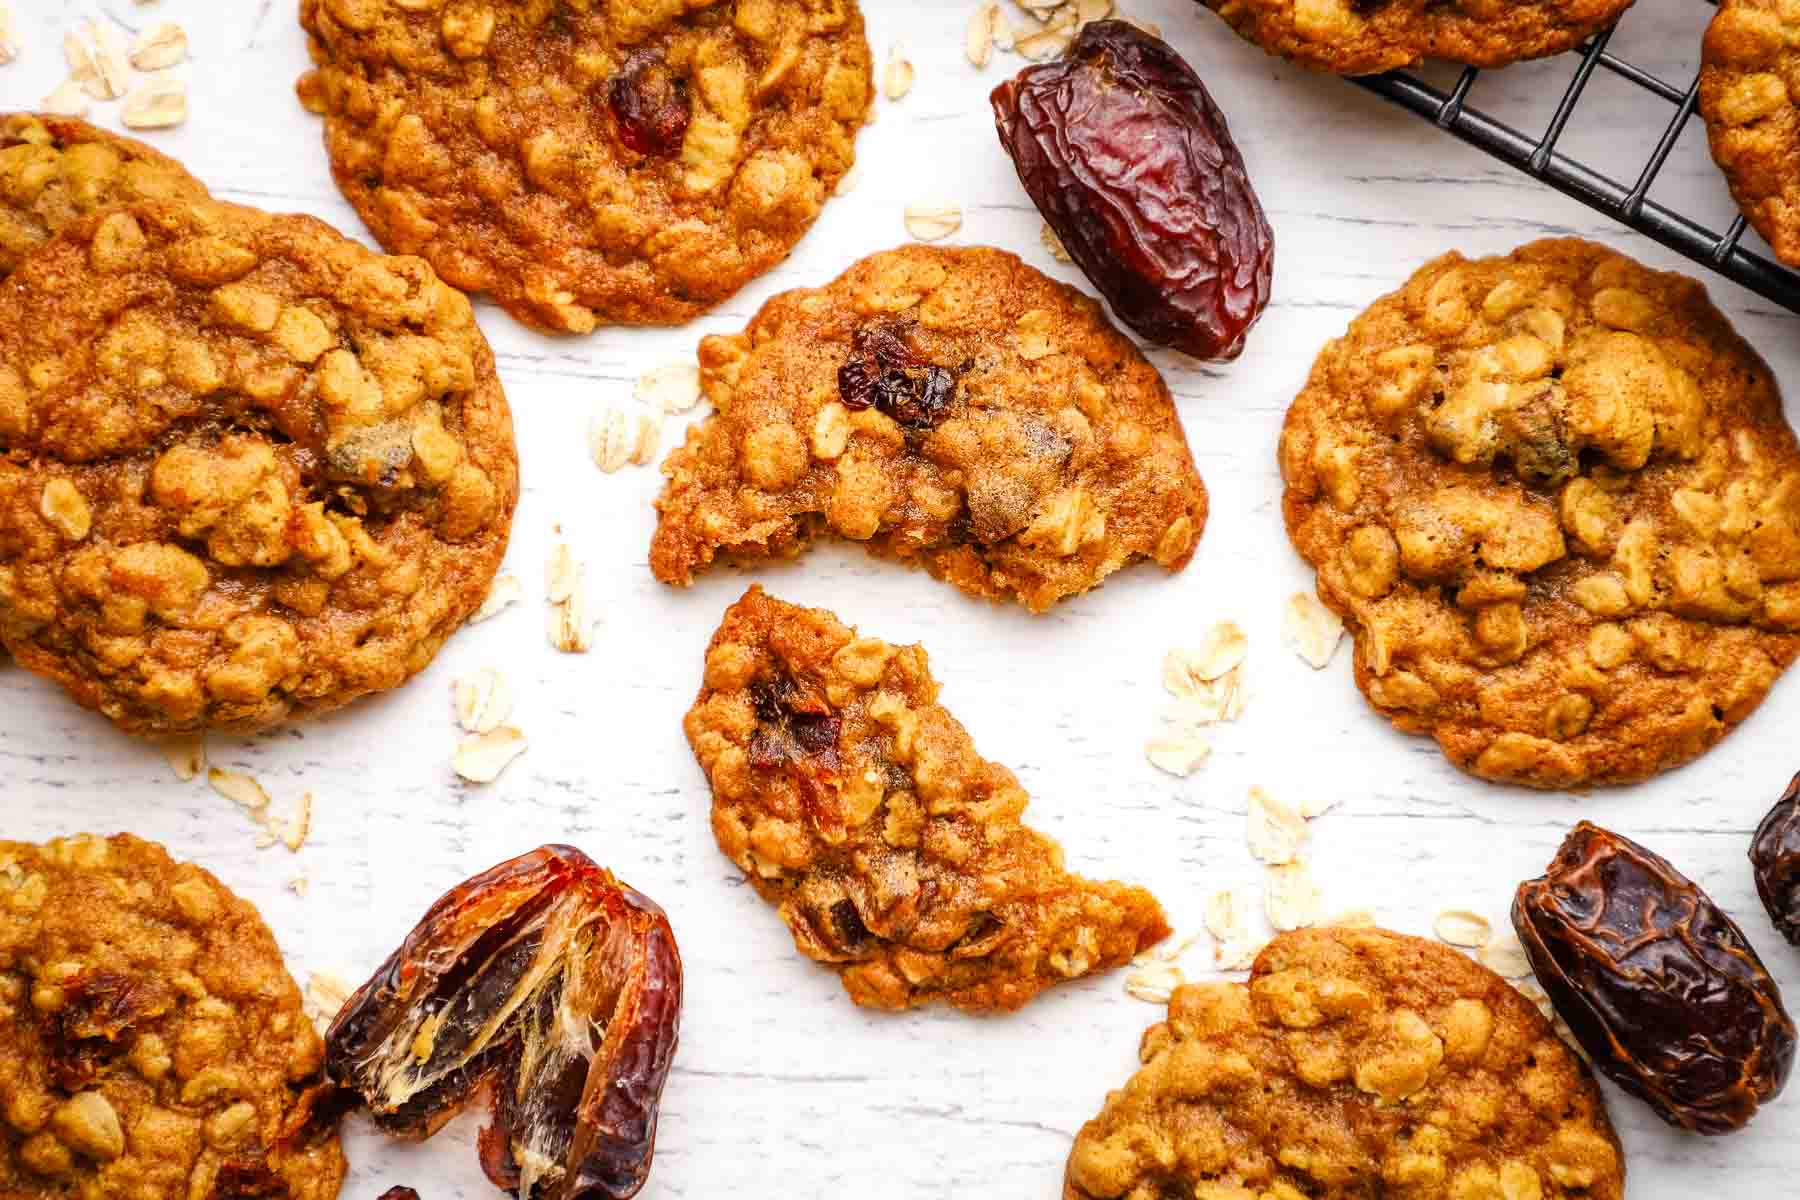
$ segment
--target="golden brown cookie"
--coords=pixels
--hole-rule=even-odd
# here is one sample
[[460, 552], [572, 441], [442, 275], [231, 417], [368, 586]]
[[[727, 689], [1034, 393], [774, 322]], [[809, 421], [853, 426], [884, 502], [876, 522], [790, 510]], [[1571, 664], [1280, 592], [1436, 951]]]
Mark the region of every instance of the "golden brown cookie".
[[18, 660], [134, 733], [255, 727], [340, 706], [366, 693], [395, 686], [420, 669], [481, 601], [504, 552], [518, 484], [510, 414], [469, 302], [417, 259], [380, 257], [309, 217], [275, 216], [217, 202], [143, 203], [78, 220], [0, 285], [0, 638]]
[[158, 845], [124, 834], [107, 839], [83, 835], [38, 845], [0, 841], [0, 1194], [11, 1200], [283, 1196], [293, 1200], [332, 1200], [347, 1169], [335, 1130], [313, 1105], [323, 1090], [323, 1047], [270, 932], [255, 909], [198, 866], [176, 862]]
[[1319, 597], [1345, 618], [1356, 639], [1355, 678], [1371, 704], [1401, 729], [1432, 734], [1455, 765], [1487, 778], [1547, 788], [1634, 782], [1697, 756], [1745, 719], [1800, 650], [1800, 459], [1772, 373], [1689, 278], [1653, 271], [1593, 243], [1553, 239], [1475, 262], [1451, 253], [1428, 264], [1325, 348], [1288, 414], [1280, 448], [1289, 538], [1316, 571]]
[[178, 163], [141, 142], [97, 128], [81, 120], [60, 116], [17, 113], [0, 115], [0, 281], [62, 227], [101, 207], [141, 200], [189, 200], [203, 198], [207, 190]]
[[1624, 1191], [1624, 1159], [1592, 1075], [1534, 1006], [1498, 976], [1443, 945], [1382, 930], [1333, 927], [1281, 934], [1258, 956], [1248, 984], [1222, 982], [1183, 986], [1170, 997], [1167, 1020], [1146, 1030], [1140, 1048], [1141, 1068], [1078, 1134], [1065, 1175], [1064, 1200], [1171, 1197], [1205, 1200], [1354, 1200], [1371, 1196], [1470, 1200], [1619, 1200]]
[[1201, 0], [1243, 37], [1268, 51], [1310, 68], [1345, 75], [1375, 74], [1415, 64], [1424, 57], [1483, 67], [1496, 67], [1570, 50], [1610, 25], [1631, 5], [1632, 0], [1259, 0]]
[[338, 185], [385, 248], [424, 256], [454, 286], [489, 293], [520, 320], [547, 330], [583, 333], [602, 323], [671, 325], [706, 311], [779, 262], [805, 232], [854, 160], [853, 140], [872, 103], [870, 54], [856, 0], [607, 0], [464, 0], [388, 3], [378, 0], [302, 0], [300, 14], [316, 67], [298, 85], [303, 104], [326, 118], [326, 146]]
[[1016, 599], [1035, 612], [1090, 588], [1135, 559], [1151, 558], [1172, 572], [1188, 564], [1205, 523], [1208, 502], [1168, 389], [1154, 367], [1106, 319], [1097, 303], [997, 249], [910, 246], [869, 256], [823, 288], [788, 291], [767, 302], [742, 334], [704, 338], [699, 349], [703, 386], [715, 409], [667, 459], [650, 566], [663, 582], [684, 585], [719, 553], [741, 558], [796, 555], [824, 531], [861, 542], [873, 553], [921, 566], [974, 596]]
[[1800, 266], [1800, 9], [1779, 0], [1722, 0], [1703, 40], [1698, 105], [1706, 124], [1711, 150], [1743, 215], [1785, 263]]
[[719, 845], [764, 899], [778, 908], [801, 954], [834, 967], [859, 1005], [899, 1010], [941, 999], [966, 1010], [1014, 1010], [1053, 984], [1119, 966], [1169, 934], [1159, 903], [1141, 887], [1089, 881], [1065, 870], [1059, 845], [1021, 824], [1028, 797], [1009, 770], [979, 757], [966, 730], [936, 701], [938, 690], [922, 646], [897, 647], [856, 633], [829, 612], [782, 603], [753, 586], [725, 615], [707, 651], [703, 689], [685, 720], [686, 735], [713, 788], [712, 826]]

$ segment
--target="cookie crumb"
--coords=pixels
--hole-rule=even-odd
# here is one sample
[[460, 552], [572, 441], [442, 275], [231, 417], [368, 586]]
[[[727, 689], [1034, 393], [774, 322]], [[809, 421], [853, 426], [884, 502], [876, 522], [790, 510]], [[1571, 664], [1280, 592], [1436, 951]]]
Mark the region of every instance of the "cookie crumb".
[[469, 782], [483, 784], [492, 782], [527, 749], [527, 739], [519, 729], [510, 725], [500, 725], [484, 733], [472, 734], [460, 741], [452, 757], [452, 767], [456, 774]]
[[1325, 668], [1333, 658], [1344, 632], [1343, 621], [1309, 592], [1298, 592], [1289, 598], [1284, 609], [1282, 633], [1283, 642], [1293, 648], [1298, 656], [1316, 670]]
[[962, 225], [963, 215], [960, 206], [949, 204], [910, 204], [905, 207], [903, 215], [904, 224], [909, 234], [917, 240], [927, 242], [936, 241], [956, 233]]

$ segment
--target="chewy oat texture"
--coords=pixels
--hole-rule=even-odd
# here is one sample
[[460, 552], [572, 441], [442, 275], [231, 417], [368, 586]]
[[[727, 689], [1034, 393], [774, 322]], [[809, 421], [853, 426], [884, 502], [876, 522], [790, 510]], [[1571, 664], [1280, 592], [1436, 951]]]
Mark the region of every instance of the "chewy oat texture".
[[1242, 36], [1269, 52], [1318, 70], [1347, 75], [1375, 74], [1411, 65], [1426, 57], [1483, 67], [1495, 67], [1567, 51], [1612, 24], [1633, 0], [1201, 0]]
[[966, 730], [940, 705], [924, 649], [861, 637], [826, 611], [785, 604], [753, 587], [727, 612], [707, 651], [702, 692], [685, 719], [686, 734], [713, 788], [712, 826], [719, 844], [765, 900], [776, 906], [803, 955], [834, 967], [855, 1003], [897, 1011], [940, 999], [967, 1010], [1015, 1010], [1050, 985], [1122, 965], [1170, 933], [1158, 902], [1140, 887], [1090, 881], [1065, 871], [1059, 845], [1020, 824], [1029, 798], [1008, 769], [979, 757]]
[[1206, 519], [1208, 501], [1167, 387], [1153, 366], [1106, 320], [1097, 303], [997, 249], [913, 246], [872, 255], [823, 288], [789, 291], [768, 301], [742, 334], [706, 337], [699, 349], [703, 388], [716, 409], [669, 457], [650, 563], [658, 579], [683, 586], [719, 553], [743, 557], [796, 555], [821, 531], [862, 542], [872, 553], [919, 565], [974, 596], [1016, 600], [1037, 612], [1143, 557], [1176, 571], [1190, 560]]
[[1623, 1156], [1592, 1076], [1534, 1006], [1502, 979], [1448, 947], [1383, 930], [1340, 926], [1279, 935], [1256, 959], [1249, 983], [1194, 983], [1174, 992], [1166, 1021], [1147, 1029], [1140, 1047], [1141, 1068], [1079, 1132], [1066, 1170], [1064, 1200], [1356, 1200], [1372, 1196], [1443, 1200], [1621, 1200], [1624, 1188]]
[[1722, 0], [1703, 40], [1698, 105], [1706, 124], [1711, 150], [1743, 214], [1784, 263], [1800, 266], [1800, 7], [1787, 0]]
[[1508, 256], [1470, 261], [1451, 253], [1424, 266], [1400, 291], [1378, 301], [1322, 352], [1287, 418], [1280, 449], [1287, 528], [1297, 550], [1317, 569], [1319, 596], [1346, 619], [1356, 640], [1355, 679], [1371, 703], [1401, 729], [1432, 734], [1455, 765], [1484, 777], [1546, 788], [1634, 782], [1700, 754], [1751, 713], [1800, 647], [1800, 459], [1772, 374], [1687, 277], [1652, 271], [1599, 245], [1564, 239], [1534, 243]]
[[395, 686], [422, 667], [481, 601], [503, 553], [518, 487], [510, 415], [468, 301], [417, 259], [379, 257], [314, 220], [207, 203], [148, 203], [86, 217], [30, 259], [0, 290], [0, 640], [25, 667], [59, 681], [76, 699], [136, 733], [254, 728], [339, 706], [366, 693]]
[[77, 1197], [158, 1200], [280, 1195], [295, 1200], [331, 1200], [346, 1171], [336, 1133], [312, 1118], [313, 1089], [322, 1084], [323, 1047], [271, 934], [255, 910], [202, 868], [173, 861], [161, 847], [125, 834], [106, 839], [85, 835], [36, 845], [0, 841], [0, 1195], [19, 1200]]
[[141, 200], [190, 200], [204, 197], [207, 190], [176, 162], [139, 141], [116, 135], [73, 118], [19, 113], [0, 115], [0, 281], [4, 279], [31, 253], [64, 226], [102, 207]]
[[326, 118], [326, 146], [339, 186], [384, 247], [427, 257], [446, 280], [463, 289], [489, 293], [520, 320], [547, 330], [583, 333], [601, 323], [666, 324], [690, 320], [779, 262], [810, 225], [854, 159], [853, 140], [873, 101], [870, 55], [855, 0], [339, 0], [301, 0], [301, 15], [316, 68], [299, 82], [301, 102]]

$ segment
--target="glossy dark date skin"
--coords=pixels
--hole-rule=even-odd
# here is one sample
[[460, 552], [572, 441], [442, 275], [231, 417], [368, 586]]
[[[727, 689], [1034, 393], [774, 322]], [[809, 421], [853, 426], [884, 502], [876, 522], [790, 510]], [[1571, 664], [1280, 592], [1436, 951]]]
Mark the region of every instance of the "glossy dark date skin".
[[1015, 164], [1021, 183], [1075, 262], [1111, 304], [1119, 319], [1152, 343], [1169, 346], [1202, 359], [1235, 359], [1270, 297], [1274, 237], [1221, 112], [1189, 65], [1169, 45], [1123, 21], [1099, 21], [1085, 26], [1062, 59], [1027, 68], [991, 93], [1000, 140]]
[[1775, 927], [1790, 944], [1800, 945], [1800, 774], [1797, 774], [1755, 832], [1749, 854], [1759, 895]]
[[661, 909], [570, 846], [546, 846], [485, 871], [442, 896], [383, 966], [348, 1000], [326, 1034], [326, 1071], [335, 1083], [360, 1095], [380, 1129], [405, 1138], [428, 1138], [480, 1087], [492, 1084], [492, 1124], [478, 1135], [481, 1163], [492, 1182], [526, 1200], [623, 1200], [640, 1190], [651, 1167], [660, 1097], [677, 1046], [683, 973], [672, 931]]
[[1649, 1104], [1669, 1124], [1707, 1135], [1740, 1129], [1785, 1085], [1795, 1054], [1795, 1026], [1783, 1008], [1778, 989], [1738, 927], [1700, 888], [1660, 857], [1626, 838], [1583, 821], [1569, 834], [1543, 877], [1520, 884], [1512, 910], [1512, 921], [1542, 986], [1597, 1069]]

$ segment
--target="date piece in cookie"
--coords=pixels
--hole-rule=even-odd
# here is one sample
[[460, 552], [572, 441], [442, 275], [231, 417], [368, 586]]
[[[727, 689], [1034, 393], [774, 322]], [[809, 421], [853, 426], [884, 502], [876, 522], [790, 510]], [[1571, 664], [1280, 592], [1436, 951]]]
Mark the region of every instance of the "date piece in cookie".
[[67, 224], [102, 207], [141, 200], [191, 200], [205, 197], [207, 190], [178, 163], [141, 142], [97, 128], [81, 120], [62, 116], [18, 113], [0, 115], [0, 281], [29, 254]]
[[715, 409], [668, 458], [650, 564], [658, 579], [683, 586], [718, 553], [747, 557], [796, 555], [821, 531], [863, 542], [872, 553], [916, 564], [974, 596], [1018, 600], [1034, 612], [1094, 586], [1127, 563], [1149, 557], [1173, 572], [1189, 562], [1207, 516], [1207, 499], [1168, 389], [1154, 367], [1106, 320], [1097, 303], [997, 249], [910, 247], [872, 255], [823, 288], [793, 290], [772, 298], [740, 335], [706, 337], [699, 350], [703, 386]]
[[173, 861], [161, 847], [125, 834], [106, 839], [84, 835], [37, 845], [0, 841], [0, 1194], [14, 1200], [77, 1197], [286, 1197], [290, 1200], [332, 1200], [347, 1169], [335, 1131], [314, 1104], [323, 1093], [323, 1048], [272, 935], [255, 910], [202, 868]]
[[1346, 620], [1356, 639], [1355, 679], [1371, 704], [1402, 730], [1433, 734], [1454, 765], [1490, 779], [1550, 788], [1634, 782], [1699, 755], [1749, 715], [1800, 649], [1800, 457], [1770, 370], [1711, 304], [1697, 281], [1651, 270], [1595, 244], [1555, 239], [1475, 262], [1451, 253], [1428, 264], [1325, 348], [1288, 414], [1280, 450], [1287, 529], [1296, 548], [1317, 570], [1319, 596]]
[[584, 333], [601, 324], [681, 323], [710, 308], [780, 261], [805, 232], [854, 160], [853, 140], [872, 103], [870, 54], [856, 0], [607, 0], [464, 0], [388, 4], [373, 0], [301, 0], [300, 13], [316, 68], [298, 84], [302, 103], [325, 118], [325, 144], [338, 185], [382, 244], [393, 252], [423, 255], [450, 284], [490, 294], [516, 318], [545, 330]]
[[336, 707], [416, 673], [481, 601], [503, 554], [518, 487], [510, 414], [469, 302], [417, 259], [380, 257], [315, 220], [208, 202], [145, 202], [84, 217], [31, 257], [0, 292], [0, 640], [21, 664], [62, 684], [74, 698], [135, 733], [255, 728]]
[[1482, 67], [1494, 67], [1568, 51], [1611, 25], [1632, 4], [1627, 0], [1201, 0], [1244, 38], [1275, 54], [1313, 69], [1345, 75], [1375, 74], [1412, 65], [1426, 57]]
[[900, 1010], [941, 999], [966, 1010], [1015, 1010], [1049, 986], [1123, 964], [1169, 934], [1159, 903], [1141, 887], [1087, 880], [1065, 870], [1060, 846], [1021, 824], [1028, 797], [1009, 770], [979, 757], [967, 732], [939, 703], [924, 649], [863, 638], [826, 611], [789, 605], [753, 586], [726, 614], [707, 651], [703, 689], [685, 720], [686, 735], [713, 788], [712, 824], [718, 843], [764, 899], [777, 907], [801, 954], [835, 968], [853, 1000], [863, 1006]]
[[1781, 0], [1722, 0], [1703, 40], [1697, 105], [1704, 118], [1712, 152], [1743, 215], [1785, 263], [1800, 266], [1800, 10]]
[[1142, 1066], [1078, 1135], [1065, 1173], [1064, 1200], [1179, 1196], [1215, 1200], [1354, 1200], [1374, 1196], [1509, 1200], [1620, 1200], [1625, 1165], [1599, 1091], [1586, 1066], [1530, 1001], [1493, 973], [1446, 946], [1378, 929], [1332, 927], [1283, 934], [1258, 955], [1248, 984], [1226, 982], [1185, 985], [1170, 997], [1167, 1020], [1148, 1028], [1139, 1047]]

